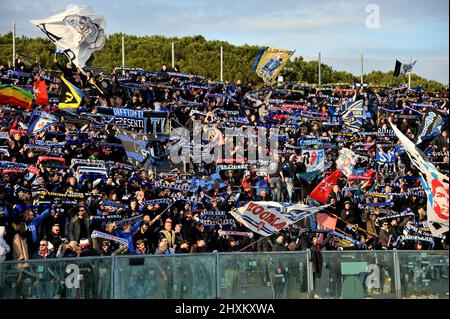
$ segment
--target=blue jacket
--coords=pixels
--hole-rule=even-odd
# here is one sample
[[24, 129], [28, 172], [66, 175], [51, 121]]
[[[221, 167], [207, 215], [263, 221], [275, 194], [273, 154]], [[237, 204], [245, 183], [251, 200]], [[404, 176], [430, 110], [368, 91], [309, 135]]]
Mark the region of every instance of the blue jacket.
[[26, 222], [26, 228], [27, 232], [30, 232], [31, 234], [32, 243], [35, 244], [41, 239], [38, 236], [37, 227], [41, 224], [44, 219], [49, 215], [50, 210], [46, 209], [44, 212], [34, 218], [29, 222]]
[[131, 254], [132, 252], [132, 255], [135, 251], [135, 250], [132, 238], [133, 234], [137, 231], [141, 223], [142, 222], [138, 222], [134, 224], [131, 229], [130, 232], [126, 232], [122, 230], [118, 230], [117, 232], [118, 236], [127, 240], [128, 242], [128, 248]]

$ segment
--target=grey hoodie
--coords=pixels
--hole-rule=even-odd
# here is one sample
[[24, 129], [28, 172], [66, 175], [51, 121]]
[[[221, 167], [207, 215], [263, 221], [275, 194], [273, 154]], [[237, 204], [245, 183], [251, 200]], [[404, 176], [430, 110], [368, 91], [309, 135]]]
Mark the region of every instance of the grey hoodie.
[[4, 226], [0, 226], [0, 262], [5, 260], [6, 258], [6, 254], [10, 252], [10, 248], [8, 244], [6, 242], [3, 237], [5, 233], [5, 228]]

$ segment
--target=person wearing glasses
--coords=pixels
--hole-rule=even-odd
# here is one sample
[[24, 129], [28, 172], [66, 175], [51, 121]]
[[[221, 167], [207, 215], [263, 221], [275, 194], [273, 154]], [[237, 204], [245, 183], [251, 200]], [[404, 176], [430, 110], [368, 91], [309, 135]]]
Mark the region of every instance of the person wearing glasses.
[[39, 246], [39, 250], [35, 253], [33, 254], [32, 259], [44, 259], [55, 258], [54, 254], [49, 250], [49, 248], [48, 241], [44, 239], [40, 241]]
[[379, 233], [379, 240], [381, 244], [383, 249], [387, 249], [390, 238], [390, 237], [392, 234], [391, 230], [389, 226], [389, 222], [387, 220], [383, 220], [385, 221], [382, 221], [382, 225], [380, 230]]
[[[56, 278], [55, 272], [50, 268], [51, 263], [45, 262], [34, 264], [33, 265], [37, 275], [36, 277], [37, 279], [36, 283], [37, 289], [37, 299], [51, 299], [54, 295], [56, 282], [52, 281]], [[49, 246], [49, 242], [44, 239], [39, 242], [39, 248], [37, 252], [33, 254], [32, 259], [52, 259], [56, 256], [50, 251]]]
[[89, 238], [90, 234], [90, 228], [89, 221], [87, 217], [87, 210], [85, 206], [80, 206], [76, 214], [72, 219], [70, 223], [69, 228], [68, 235], [69, 241], [74, 241], [79, 242], [81, 238]]

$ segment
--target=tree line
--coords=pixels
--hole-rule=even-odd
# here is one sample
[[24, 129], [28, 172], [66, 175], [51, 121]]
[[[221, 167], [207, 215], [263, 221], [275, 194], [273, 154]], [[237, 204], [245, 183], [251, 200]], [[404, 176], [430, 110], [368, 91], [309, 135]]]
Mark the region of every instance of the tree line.
[[[196, 74], [215, 80], [220, 80], [220, 47], [223, 46], [224, 58], [224, 80], [236, 81], [240, 80], [244, 83], [251, 82], [256, 85], [262, 84], [262, 80], [251, 70], [260, 47], [248, 45], [236, 46], [223, 41], [208, 41], [202, 36], [198, 35], [178, 38], [155, 35], [151, 36], [135, 36], [116, 33], [108, 36], [104, 48], [94, 53], [88, 61], [87, 65], [104, 68], [110, 72], [114, 67], [121, 66], [122, 35], [125, 39], [125, 63], [127, 67], [138, 67], [148, 70], [159, 70], [163, 64], [171, 67], [171, 45], [173, 41], [175, 48], [175, 64], [179, 66], [181, 72]], [[36, 59], [43, 68], [52, 68], [55, 49], [53, 42], [43, 38], [31, 38], [22, 36], [16, 38], [16, 52], [26, 55], [33, 64]], [[302, 56], [291, 59], [282, 72], [285, 81], [295, 81], [309, 83], [318, 83], [318, 61], [305, 61]], [[330, 65], [322, 64], [321, 69], [321, 79], [323, 84], [332, 83], [347, 83], [352, 84], [360, 81], [359, 77], [348, 72], [335, 70]], [[374, 71], [364, 75], [364, 82], [373, 85], [389, 86], [407, 83], [407, 76], [393, 77], [393, 70], [388, 72]], [[0, 36], [0, 63], [5, 64], [12, 58], [12, 32]], [[427, 91], [446, 91], [446, 86], [444, 84], [412, 74], [412, 86], [421, 86]]]

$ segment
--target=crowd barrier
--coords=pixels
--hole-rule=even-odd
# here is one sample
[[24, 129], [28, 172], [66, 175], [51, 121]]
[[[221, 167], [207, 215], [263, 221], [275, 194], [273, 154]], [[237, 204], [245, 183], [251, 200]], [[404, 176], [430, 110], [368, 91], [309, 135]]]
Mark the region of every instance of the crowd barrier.
[[322, 272], [320, 278], [314, 273], [310, 251], [294, 252], [222, 253], [197, 254], [193, 255], [160, 255], [130, 256], [96, 257], [0, 262], [0, 299], [312, 299], [398, 299], [402, 298], [449, 299], [449, 251], [343, 251], [323, 252]]

